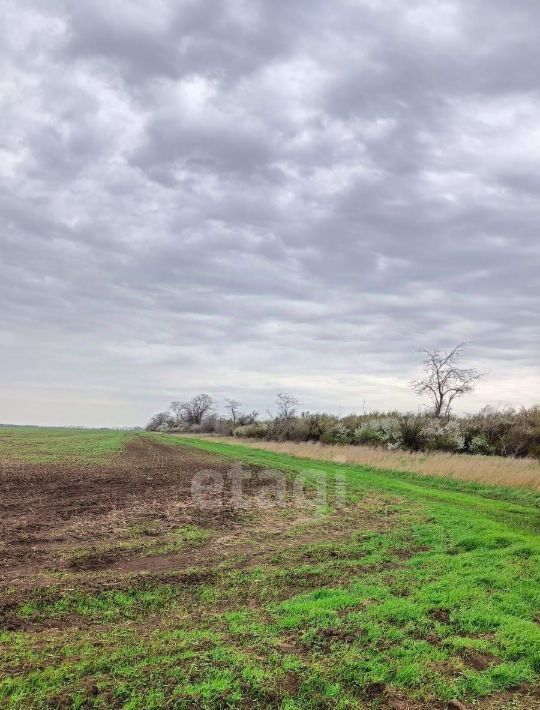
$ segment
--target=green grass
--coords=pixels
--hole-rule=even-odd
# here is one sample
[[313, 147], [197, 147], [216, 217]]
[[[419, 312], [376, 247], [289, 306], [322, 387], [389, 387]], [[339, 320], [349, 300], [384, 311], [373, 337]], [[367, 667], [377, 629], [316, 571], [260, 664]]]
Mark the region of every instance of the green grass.
[[68, 461], [97, 462], [121, 450], [127, 440], [135, 435], [131, 432], [111, 430], [25, 427], [0, 427], [0, 461], [21, 461], [31, 463], [52, 463]]
[[[291, 478], [300, 475], [313, 485], [324, 475], [332, 486], [338, 474], [346, 479], [346, 508], [334, 511], [332, 500], [309, 521], [291, 525], [283, 534], [284, 545], [277, 549], [275, 540], [257, 539], [262, 556], [254, 563], [239, 555], [238, 563], [182, 570], [165, 581], [148, 577], [122, 589], [38, 590], [16, 608], [26, 630], [0, 634], [0, 703], [12, 708], [53, 707], [196, 708], [271, 707], [294, 709], [380, 707], [382, 696], [408, 698], [432, 708], [435, 700], [461, 699], [466, 702], [539, 682], [540, 675], [540, 564], [539, 509], [533, 496], [523, 492], [366, 469], [349, 465], [323, 463], [232, 445], [156, 434], [157, 439], [172, 445], [191, 446], [239, 461], [286, 471]], [[174, 531], [180, 546], [204, 543], [209, 533], [195, 526]], [[126, 532], [138, 540], [155, 535], [156, 527], [150, 521]], [[366, 511], [385, 524], [375, 531], [363, 516]], [[532, 708], [526, 697], [511, 707]]]
[[540, 494], [535, 491], [517, 488], [495, 486], [473, 482], [380, 469], [357, 465], [313, 460], [234, 444], [214, 442], [208, 439], [199, 439], [162, 434], [154, 436], [166, 444], [193, 447], [242, 462], [301, 475], [308, 482], [315, 483], [322, 476], [331, 483], [337, 476], [345, 478], [347, 485], [357, 492], [379, 491], [407, 496], [411, 499], [446, 502], [455, 505], [461, 505], [481, 511], [522, 516], [525, 512], [528, 516], [524, 524], [531, 523], [536, 530], [540, 531]]

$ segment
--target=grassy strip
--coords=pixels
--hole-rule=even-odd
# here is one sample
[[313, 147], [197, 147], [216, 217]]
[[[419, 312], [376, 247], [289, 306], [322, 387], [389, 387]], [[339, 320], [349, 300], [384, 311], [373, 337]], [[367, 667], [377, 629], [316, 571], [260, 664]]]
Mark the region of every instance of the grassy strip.
[[392, 450], [369, 445], [335, 444], [324, 444], [312, 442], [281, 441], [224, 437], [211, 435], [212, 440], [224, 443], [238, 443], [244, 446], [307, 458], [333, 462], [337, 461], [370, 468], [421, 474], [503, 487], [524, 488], [540, 493], [540, 459], [530, 459], [434, 451], [414, 452], [400, 449]]
[[361, 466], [308, 459], [235, 444], [216, 442], [211, 440], [163, 435], [157, 435], [164, 443], [193, 447], [235, 460], [273, 469], [300, 474], [308, 481], [315, 481], [325, 475], [331, 482], [337, 476], [344, 477], [348, 486], [357, 491], [375, 490], [404, 496], [411, 498], [463, 506], [480, 513], [511, 517], [517, 525], [540, 530], [540, 496], [535, 492], [517, 488], [497, 487], [489, 485], [372, 468]]

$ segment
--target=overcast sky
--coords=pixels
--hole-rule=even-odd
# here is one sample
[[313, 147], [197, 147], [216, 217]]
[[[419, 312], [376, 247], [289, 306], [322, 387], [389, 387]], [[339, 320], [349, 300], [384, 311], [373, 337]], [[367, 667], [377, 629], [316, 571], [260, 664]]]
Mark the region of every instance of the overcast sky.
[[128, 0], [82, 2], [3, 0], [0, 30], [0, 390], [0, 421], [18, 423], [108, 425], [140, 425], [169, 402], [206, 390], [221, 403], [230, 395], [265, 413], [278, 391], [296, 394], [304, 409], [340, 412], [377, 408], [418, 408], [408, 383], [418, 372], [420, 346], [445, 348], [469, 340], [465, 363], [489, 372], [476, 394], [461, 402], [467, 412], [489, 403], [516, 405], [540, 402], [540, 56], [538, 0], [331, 0]]

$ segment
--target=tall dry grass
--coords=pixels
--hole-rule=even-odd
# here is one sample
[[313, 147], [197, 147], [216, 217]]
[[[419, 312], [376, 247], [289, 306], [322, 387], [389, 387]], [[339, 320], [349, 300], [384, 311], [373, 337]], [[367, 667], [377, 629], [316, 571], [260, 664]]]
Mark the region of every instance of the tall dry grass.
[[[440, 452], [420, 453], [401, 451], [390, 451], [385, 449], [366, 446], [338, 445], [329, 445], [316, 443], [275, 442], [271, 441], [242, 439], [239, 443], [246, 446], [307, 458], [333, 462], [357, 464], [383, 469], [445, 477], [502, 486], [512, 486], [540, 490], [540, 462], [534, 459], [518, 459], [503, 457], [444, 453]], [[231, 443], [231, 438], [223, 437], [210, 437], [214, 440]]]

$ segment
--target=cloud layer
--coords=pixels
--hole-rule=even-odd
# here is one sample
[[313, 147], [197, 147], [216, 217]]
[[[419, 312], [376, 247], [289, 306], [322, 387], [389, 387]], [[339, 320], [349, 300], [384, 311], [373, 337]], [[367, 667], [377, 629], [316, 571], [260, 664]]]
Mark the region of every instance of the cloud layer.
[[478, 393], [462, 405], [468, 410], [488, 401], [515, 404], [539, 401], [540, 242], [539, 235], [540, 90], [538, 82], [540, 5], [534, 0], [513, 4], [490, 0], [349, 0], [323, 1], [145, 0], [138, 3], [35, 1], [8, 2], [0, 34], [0, 193], [1, 235], [0, 421], [72, 424], [140, 424], [170, 400], [202, 390], [265, 410], [276, 391], [292, 391], [306, 408], [343, 411], [365, 407], [417, 407], [407, 384], [418, 368], [417, 347], [445, 347], [470, 340], [468, 362], [490, 372]]

